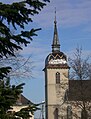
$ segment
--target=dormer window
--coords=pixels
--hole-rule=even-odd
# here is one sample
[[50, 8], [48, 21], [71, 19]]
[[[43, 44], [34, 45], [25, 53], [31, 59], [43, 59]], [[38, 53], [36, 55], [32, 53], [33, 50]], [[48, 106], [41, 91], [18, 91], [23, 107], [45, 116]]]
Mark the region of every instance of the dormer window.
[[58, 71], [56, 74], [56, 84], [59, 84], [60, 82], [60, 73]]

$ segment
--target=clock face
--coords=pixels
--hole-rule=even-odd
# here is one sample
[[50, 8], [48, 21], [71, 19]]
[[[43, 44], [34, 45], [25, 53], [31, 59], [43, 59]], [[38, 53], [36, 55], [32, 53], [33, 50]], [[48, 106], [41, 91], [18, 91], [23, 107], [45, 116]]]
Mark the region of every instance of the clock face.
[[51, 59], [49, 62], [49, 64], [66, 64], [67, 63], [65, 59], [54, 59], [56, 60]]

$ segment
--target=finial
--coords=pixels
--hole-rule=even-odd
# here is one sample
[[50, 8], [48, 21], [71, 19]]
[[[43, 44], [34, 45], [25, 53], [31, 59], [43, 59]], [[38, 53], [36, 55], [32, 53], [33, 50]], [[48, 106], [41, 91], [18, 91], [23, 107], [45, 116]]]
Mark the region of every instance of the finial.
[[56, 25], [56, 6], [55, 9], [55, 18], [54, 22]]

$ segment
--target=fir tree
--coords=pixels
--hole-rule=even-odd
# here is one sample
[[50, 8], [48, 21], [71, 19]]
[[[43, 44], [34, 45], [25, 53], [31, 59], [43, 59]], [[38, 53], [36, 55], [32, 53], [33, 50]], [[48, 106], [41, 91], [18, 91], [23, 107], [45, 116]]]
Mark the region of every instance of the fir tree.
[[[23, 45], [27, 46], [30, 42], [31, 41], [33, 40], [33, 36], [37, 36], [36, 31], [40, 30], [40, 28], [36, 29], [35, 28], [31, 28], [30, 31], [25, 30], [25, 24], [28, 24], [29, 22], [33, 23], [32, 16], [39, 13], [49, 0], [43, 0], [43, 2], [41, 2], [38, 0], [24, 0], [24, 1], [12, 3], [13, 4], [2, 4], [4, 3], [0, 2], [0, 59], [4, 60], [2, 59], [5, 57], [14, 56], [15, 58], [15, 51], [22, 50], [23, 50], [21, 46]], [[10, 68], [12, 67], [0, 67], [0, 119], [20, 119], [20, 118], [24, 119], [28, 119], [30, 111], [33, 115], [33, 112], [37, 109], [36, 105], [33, 104], [28, 107], [24, 109], [22, 109], [18, 112], [14, 113], [10, 114], [12, 113], [8, 110], [12, 109], [13, 104], [15, 104], [17, 100], [19, 95], [22, 93], [22, 89], [24, 84], [16, 85], [18, 86], [12, 85], [10, 85], [10, 78], [8, 74], [12, 69]], [[16, 30], [20, 27], [21, 29], [21, 31], [17, 34], [12, 33], [10, 28], [8, 27], [11, 26]]]

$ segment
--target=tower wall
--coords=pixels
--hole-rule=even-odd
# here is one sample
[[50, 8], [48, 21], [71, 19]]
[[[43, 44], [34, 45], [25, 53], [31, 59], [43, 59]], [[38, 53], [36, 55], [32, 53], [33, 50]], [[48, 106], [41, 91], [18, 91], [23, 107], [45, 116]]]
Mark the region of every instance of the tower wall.
[[[54, 69], [50, 68], [46, 68], [45, 73], [45, 98], [46, 102], [45, 100], [46, 104], [46, 119], [57, 119], [57, 116], [55, 112], [56, 108], [61, 107], [59, 106], [63, 103], [65, 96], [65, 92], [68, 88], [68, 69], [54, 68], [56, 69], [52, 68]], [[56, 73], [59, 72], [60, 74], [60, 83], [58, 84], [56, 84]]]
[[45, 61], [45, 70], [44, 68], [45, 74], [45, 94], [46, 110], [46, 119], [64, 119], [61, 117], [59, 118], [59, 113], [60, 109], [63, 114], [65, 105], [63, 107], [63, 104], [65, 99], [65, 95], [68, 88], [68, 74], [69, 66], [67, 64], [67, 59], [66, 55], [62, 52], [60, 50], [60, 44], [58, 36], [57, 27], [56, 14], [56, 10], [55, 12], [54, 29], [53, 41], [52, 46], [52, 53], [50, 53], [47, 57]]

